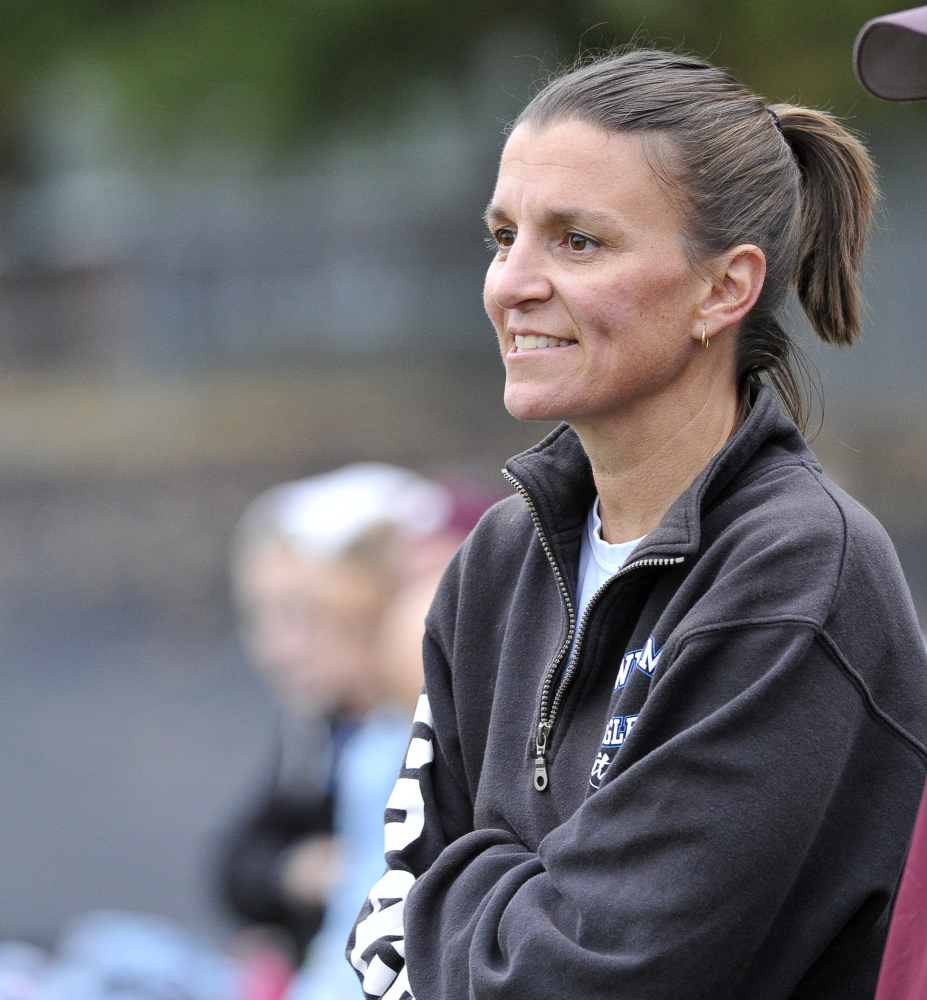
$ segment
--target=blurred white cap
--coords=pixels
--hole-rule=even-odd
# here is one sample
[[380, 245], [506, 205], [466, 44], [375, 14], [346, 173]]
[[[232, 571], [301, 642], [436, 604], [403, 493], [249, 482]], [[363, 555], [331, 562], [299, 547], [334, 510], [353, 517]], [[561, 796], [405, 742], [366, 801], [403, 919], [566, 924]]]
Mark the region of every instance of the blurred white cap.
[[411, 471], [383, 463], [367, 462], [348, 465], [329, 473], [275, 487], [257, 499], [243, 519], [255, 518], [298, 547], [323, 558], [334, 558], [343, 553], [369, 530], [381, 525], [391, 526], [406, 538], [423, 538], [447, 526], [453, 514], [453, 500], [448, 490]]

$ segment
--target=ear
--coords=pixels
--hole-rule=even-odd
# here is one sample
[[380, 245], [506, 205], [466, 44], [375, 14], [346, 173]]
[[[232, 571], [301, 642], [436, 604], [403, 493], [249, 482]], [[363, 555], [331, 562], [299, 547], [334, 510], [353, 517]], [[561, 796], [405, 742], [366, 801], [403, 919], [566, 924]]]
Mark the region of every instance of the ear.
[[743, 244], [735, 247], [717, 259], [711, 269], [711, 281], [697, 312], [697, 328], [693, 333], [694, 339], [701, 339], [704, 324], [706, 336], [710, 338], [740, 322], [754, 306], [762, 290], [766, 274], [766, 259], [761, 249], [751, 244]]

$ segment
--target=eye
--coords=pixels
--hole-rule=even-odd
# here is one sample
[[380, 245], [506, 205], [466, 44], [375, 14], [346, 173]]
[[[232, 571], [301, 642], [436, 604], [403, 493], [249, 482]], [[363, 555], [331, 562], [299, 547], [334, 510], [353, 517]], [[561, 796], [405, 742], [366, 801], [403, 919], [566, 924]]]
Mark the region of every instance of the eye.
[[581, 233], [568, 233], [567, 240], [569, 248], [574, 251], [584, 251], [594, 249], [599, 246], [598, 242], [591, 238]]
[[498, 247], [503, 248], [509, 248], [514, 244], [516, 235], [514, 230], [507, 227], [503, 227], [493, 232], [493, 237]]
[[502, 227], [492, 231], [485, 241], [489, 251], [494, 253], [503, 251], [511, 247], [515, 243], [516, 233], [511, 227]]

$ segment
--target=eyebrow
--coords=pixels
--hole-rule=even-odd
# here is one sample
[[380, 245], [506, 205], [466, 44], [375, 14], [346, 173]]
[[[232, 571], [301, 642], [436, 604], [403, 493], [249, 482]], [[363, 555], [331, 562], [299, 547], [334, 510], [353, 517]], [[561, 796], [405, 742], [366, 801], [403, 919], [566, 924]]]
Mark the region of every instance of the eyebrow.
[[487, 206], [483, 214], [483, 219], [487, 226], [491, 228], [493, 224], [497, 224], [506, 220], [506, 214], [491, 202]]
[[[545, 223], [556, 225], [576, 225], [582, 228], [586, 225], [594, 227], [603, 225], [611, 227], [615, 227], [619, 224], [617, 219], [609, 213], [587, 208], [567, 208], [553, 209], [545, 212]], [[508, 220], [508, 215], [500, 208], [490, 203], [484, 213], [484, 220], [489, 227], [499, 224]]]

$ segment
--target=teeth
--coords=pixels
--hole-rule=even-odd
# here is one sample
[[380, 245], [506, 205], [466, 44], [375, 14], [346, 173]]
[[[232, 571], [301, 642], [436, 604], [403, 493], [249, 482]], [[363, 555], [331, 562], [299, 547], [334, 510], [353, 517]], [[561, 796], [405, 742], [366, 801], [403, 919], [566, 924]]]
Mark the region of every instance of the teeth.
[[515, 335], [514, 338], [516, 347], [518, 351], [526, 351], [540, 349], [570, 346], [576, 341], [555, 338], [544, 335]]

